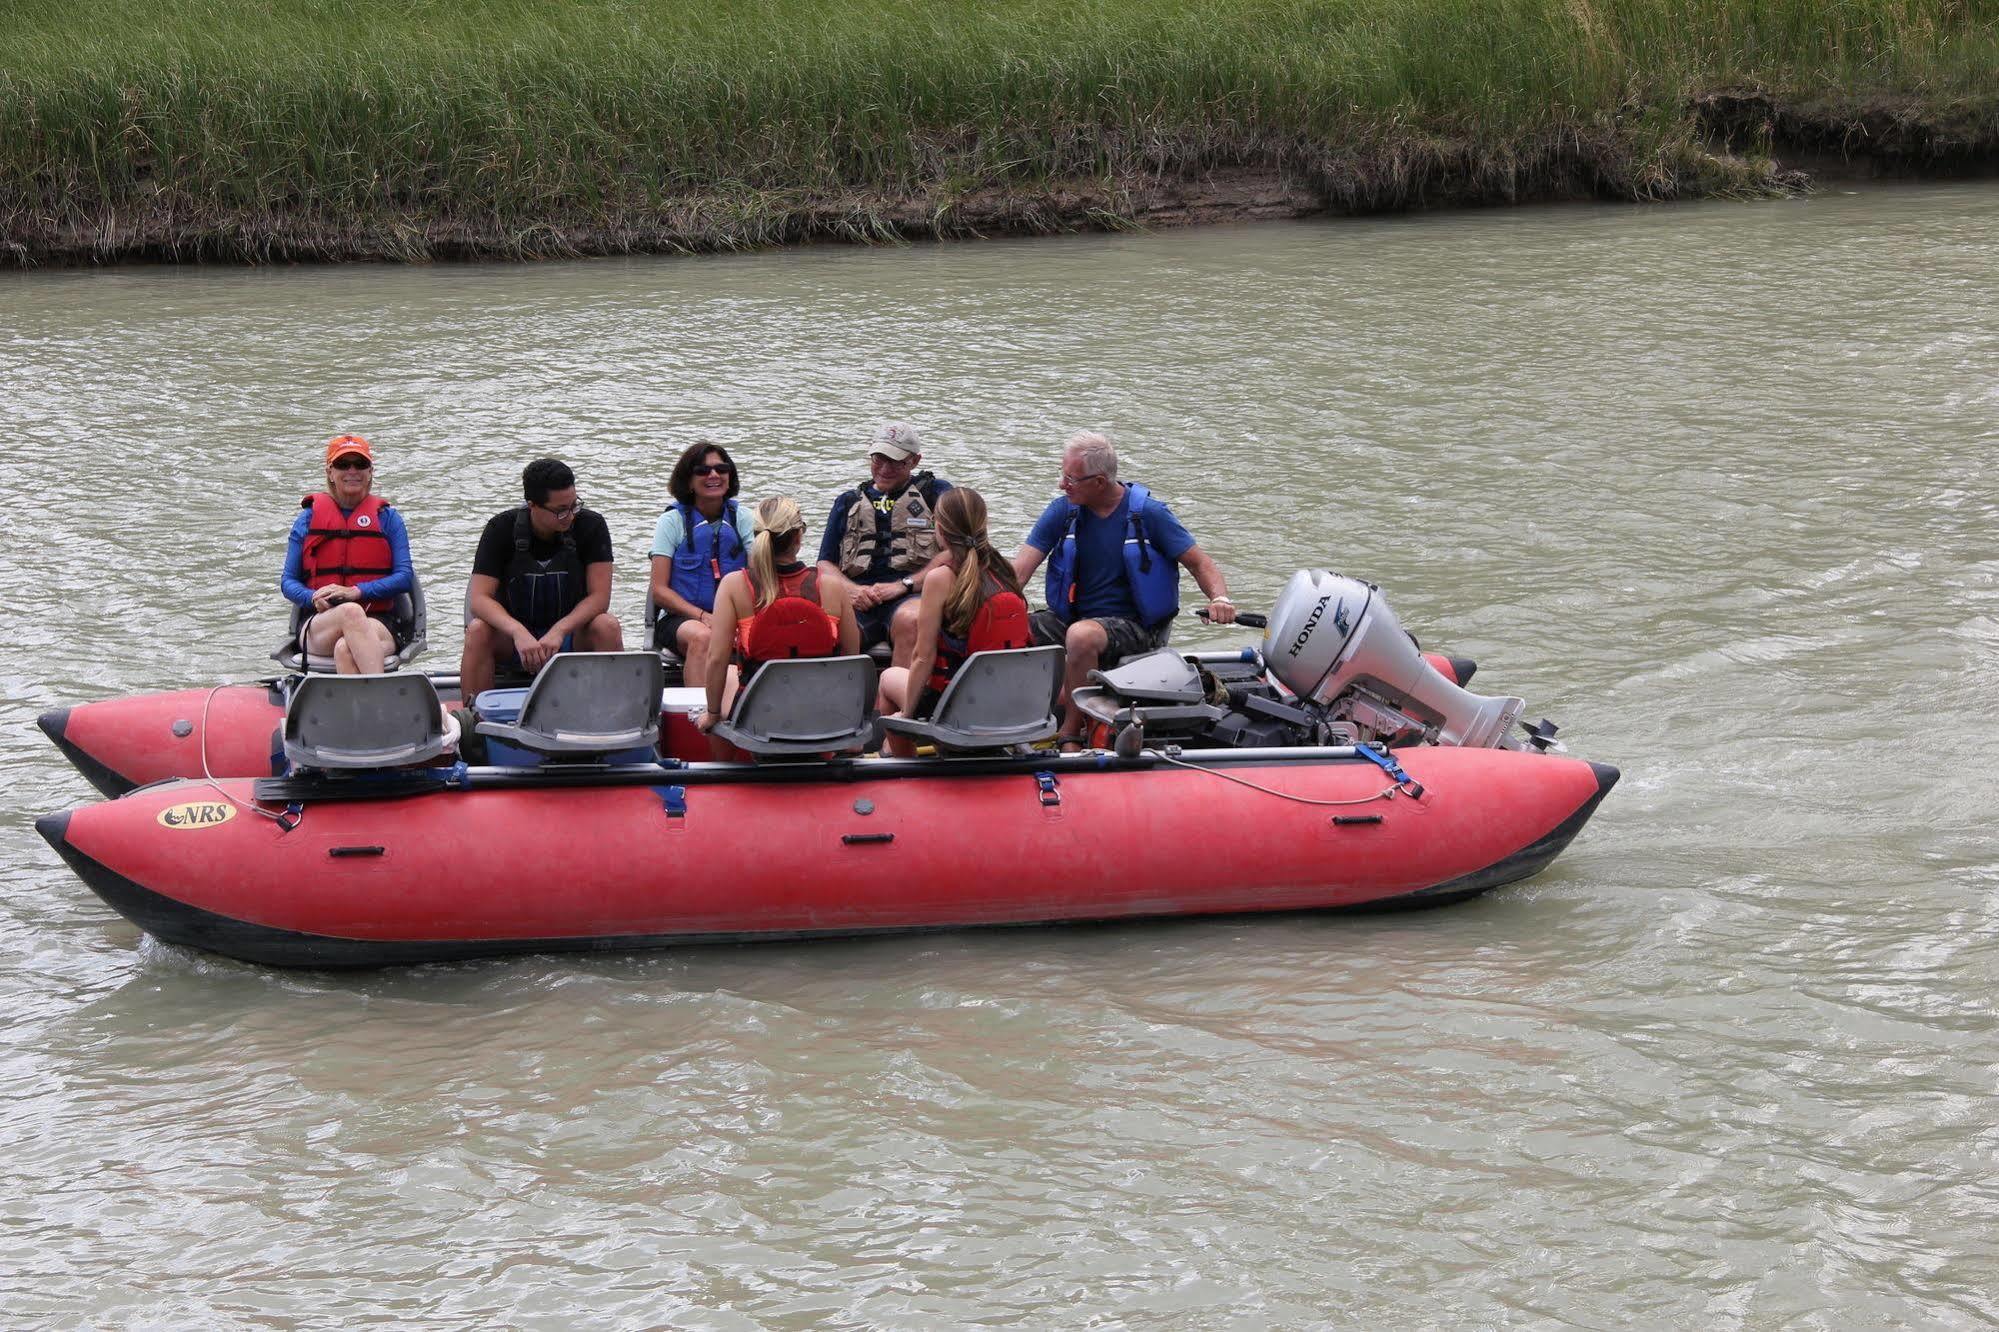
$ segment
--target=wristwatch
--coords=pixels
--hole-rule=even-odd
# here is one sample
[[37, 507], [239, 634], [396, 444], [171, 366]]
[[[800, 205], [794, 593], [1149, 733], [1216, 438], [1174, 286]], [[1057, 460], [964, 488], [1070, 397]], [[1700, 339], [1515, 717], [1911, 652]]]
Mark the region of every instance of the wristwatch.
[[914, 590], [913, 576], [905, 575], [900, 580], [902, 586], [906, 592]]

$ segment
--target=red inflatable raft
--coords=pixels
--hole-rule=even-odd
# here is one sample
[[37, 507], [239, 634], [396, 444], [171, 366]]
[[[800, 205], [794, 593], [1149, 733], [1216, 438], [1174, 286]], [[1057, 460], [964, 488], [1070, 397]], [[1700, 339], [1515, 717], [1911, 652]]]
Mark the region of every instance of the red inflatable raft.
[[[145, 784], [176, 777], [258, 777], [276, 772], [273, 737], [284, 717], [286, 679], [126, 696], [49, 711], [38, 717], [40, 727], [88, 781], [105, 796], [116, 797]], [[694, 731], [687, 714], [701, 705], [701, 692], [689, 689], [676, 707], [672, 695], [664, 712], [662, 748], [671, 756], [692, 760], [708, 757], [707, 743]], [[1425, 653], [1424, 661], [1455, 685], [1467, 684], [1477, 668], [1472, 660]], [[430, 677], [447, 703], [458, 700], [456, 675]]]
[[366, 966], [520, 953], [1220, 913], [1396, 907], [1457, 901], [1537, 873], [1570, 842], [1618, 778], [1616, 769], [1554, 754], [1426, 746], [1383, 759], [1345, 748], [911, 760], [860, 758], [799, 765], [600, 769], [576, 778], [443, 768], [370, 793], [387, 797], [259, 804], [252, 780], [176, 781], [38, 820], [37, 829], [107, 903], [157, 938], [254, 962], [298, 966]]

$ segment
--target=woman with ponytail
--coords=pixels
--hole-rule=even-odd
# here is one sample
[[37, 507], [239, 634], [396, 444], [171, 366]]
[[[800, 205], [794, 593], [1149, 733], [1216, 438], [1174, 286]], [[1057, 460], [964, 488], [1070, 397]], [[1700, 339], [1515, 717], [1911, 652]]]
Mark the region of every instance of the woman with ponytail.
[[859, 650], [860, 632], [853, 613], [849, 583], [840, 575], [807, 567], [798, 558], [805, 523], [797, 503], [788, 496], [773, 496], [758, 503], [755, 515], [756, 532], [748, 550], [746, 567], [726, 574], [717, 588], [711, 631], [713, 645], [734, 643], [734, 657], [715, 646], [708, 653], [706, 709], [696, 723], [703, 732], [710, 731], [732, 707], [735, 678], [747, 679], [766, 660], [853, 654]]
[[[941, 495], [936, 506], [936, 528], [946, 560], [921, 576], [916, 643], [910, 667], [884, 670], [879, 685], [878, 712], [923, 719], [930, 714], [958, 665], [974, 652], [1029, 647], [1031, 640], [1026, 603], [1013, 566], [989, 541], [986, 504], [978, 491], [960, 485]], [[915, 754], [913, 740], [892, 734], [884, 741], [884, 753], [905, 756]], [[923, 682], [920, 689], [911, 688], [911, 681]]]

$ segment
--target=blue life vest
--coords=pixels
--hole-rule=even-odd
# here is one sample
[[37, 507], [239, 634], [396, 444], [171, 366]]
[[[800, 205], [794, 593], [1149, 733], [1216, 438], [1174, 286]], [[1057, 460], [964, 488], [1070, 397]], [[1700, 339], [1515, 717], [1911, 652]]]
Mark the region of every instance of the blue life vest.
[[[1139, 482], [1128, 483], [1128, 529], [1122, 547], [1124, 574], [1142, 625], [1152, 630], [1177, 615], [1179, 608], [1179, 564], [1155, 549], [1145, 533], [1140, 514], [1150, 499], [1149, 490]], [[1046, 592], [1049, 607], [1065, 622], [1071, 620], [1075, 593], [1076, 531], [1083, 507], [1067, 500], [1065, 533], [1048, 557]]]
[[704, 611], [713, 611], [719, 582], [728, 573], [746, 568], [747, 556], [737, 527], [738, 501], [729, 498], [719, 516], [711, 522], [691, 505], [676, 502], [674, 507], [683, 521], [683, 538], [672, 557], [673, 565], [669, 583], [673, 591]]

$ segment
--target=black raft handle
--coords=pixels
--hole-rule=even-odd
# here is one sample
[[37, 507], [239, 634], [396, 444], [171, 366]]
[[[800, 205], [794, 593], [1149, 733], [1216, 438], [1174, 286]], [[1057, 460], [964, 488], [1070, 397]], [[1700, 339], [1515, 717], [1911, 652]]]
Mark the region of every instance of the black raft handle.
[[329, 848], [328, 855], [335, 858], [381, 856], [385, 854], [385, 847], [378, 845], [370, 846], [343, 846]]
[[847, 845], [876, 844], [884, 844], [891, 843], [894, 839], [895, 834], [891, 832], [858, 834], [858, 833], [843, 834], [841, 841]]
[[1331, 821], [1333, 825], [1338, 826], [1380, 824], [1385, 820], [1381, 814], [1368, 814], [1364, 815], [1335, 815]]

